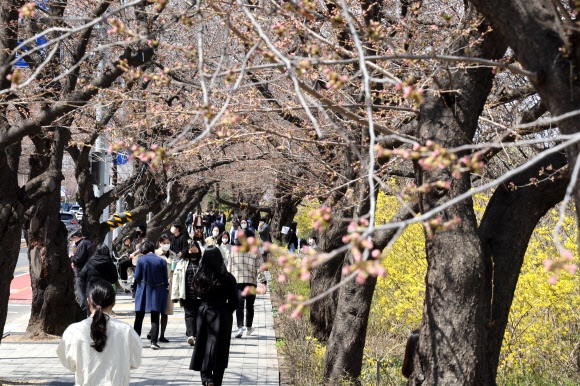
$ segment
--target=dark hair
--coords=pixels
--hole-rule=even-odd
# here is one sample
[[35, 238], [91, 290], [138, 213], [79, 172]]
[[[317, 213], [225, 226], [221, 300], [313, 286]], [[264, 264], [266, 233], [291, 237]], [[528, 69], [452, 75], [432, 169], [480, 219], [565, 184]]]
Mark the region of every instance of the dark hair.
[[153, 253], [155, 249], [155, 247], [153, 243], [150, 241], [147, 240], [143, 241], [140, 247], [139, 252], [143, 255], [147, 254], [148, 253]]
[[192, 286], [197, 294], [202, 295], [209, 293], [212, 288], [221, 286], [223, 281], [227, 274], [227, 270], [220, 249], [216, 247], [213, 246], [206, 248], [203, 254], [199, 269], [193, 280]]
[[102, 255], [111, 257], [110, 256], [110, 251], [108, 246], [104, 244], [101, 244], [97, 246], [96, 251], [96, 255]]
[[103, 312], [103, 308], [107, 308], [115, 304], [115, 292], [111, 284], [103, 280], [99, 280], [92, 283], [89, 289], [87, 298], [90, 306], [95, 309], [92, 322], [91, 324], [90, 335], [93, 340], [91, 346], [98, 352], [102, 352], [106, 344], [107, 336], [106, 334], [108, 315]]
[[219, 238], [220, 242], [221, 240], [225, 235], [228, 239], [228, 242], [232, 241], [230, 239], [230, 237], [229, 232], [225, 231], [220, 234]]
[[139, 224], [137, 227], [138, 229], [142, 231], [142, 235], [144, 236], [146, 234], [147, 230], [146, 224]]
[[83, 234], [81, 230], [78, 230], [74, 232], [70, 235], [71, 240], [74, 237], [81, 237], [82, 239], [83, 235]]
[[199, 251], [199, 257], [201, 257], [201, 250], [202, 250], [199, 244], [196, 240], [192, 240], [188, 245], [182, 252], [181, 250], [182, 256], [182, 258], [189, 259], [191, 254], [189, 253], [189, 249], [193, 247], [196, 247]]
[[413, 362], [415, 354], [419, 339], [419, 329], [412, 331], [409, 336], [407, 341], [402, 367], [402, 375], [407, 378], [411, 377], [413, 370]]
[[193, 238], [194, 240], [199, 242], [200, 245], [205, 245], [205, 240], [202, 233], [201, 229], [195, 229]]
[[317, 237], [315, 236], [309, 236], [309, 238], [314, 240], [315, 244], [317, 241]]
[[164, 241], [169, 240], [167, 241], [171, 241], [170, 237], [169, 236], [169, 235], [165, 234], [165, 233], [161, 235], [158, 240], [158, 244], [160, 244]]
[[176, 228], [181, 232], [182, 231], [182, 227], [180, 223], [178, 223], [176, 222], [171, 225]]

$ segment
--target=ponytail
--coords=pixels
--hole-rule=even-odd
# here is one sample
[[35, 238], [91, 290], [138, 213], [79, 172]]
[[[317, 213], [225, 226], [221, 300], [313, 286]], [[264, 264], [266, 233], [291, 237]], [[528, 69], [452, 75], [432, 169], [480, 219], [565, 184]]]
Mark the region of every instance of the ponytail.
[[99, 280], [92, 284], [89, 290], [88, 297], [89, 305], [95, 309], [91, 326], [90, 335], [94, 342], [90, 345], [98, 352], [102, 352], [105, 347], [107, 339], [106, 333], [109, 316], [103, 312], [103, 308], [107, 308], [115, 304], [115, 292], [111, 284], [103, 280]]
[[93, 316], [93, 320], [91, 324], [91, 330], [90, 335], [94, 342], [90, 345], [98, 352], [102, 352], [106, 344], [107, 336], [106, 337], [107, 321], [109, 318], [109, 316], [103, 312], [101, 306], [97, 306]]

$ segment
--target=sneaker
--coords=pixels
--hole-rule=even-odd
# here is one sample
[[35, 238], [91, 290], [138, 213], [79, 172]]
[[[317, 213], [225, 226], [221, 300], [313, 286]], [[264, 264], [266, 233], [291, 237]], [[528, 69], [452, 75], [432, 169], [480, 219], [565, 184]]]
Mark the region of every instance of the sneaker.
[[162, 337], [159, 338], [159, 342], [168, 343], [169, 341], [169, 340], [162, 336]]
[[187, 338], [187, 342], [190, 346], [194, 346], [195, 342], [195, 338], [192, 336], [191, 336]]
[[255, 329], [252, 327], [248, 327], [246, 331], [246, 336], [250, 336], [254, 331]]
[[241, 338], [243, 334], [243, 328], [239, 328], [235, 336], [235, 338]]
[[150, 347], [153, 350], [159, 350], [160, 348], [160, 346], [156, 343], [152, 343]]

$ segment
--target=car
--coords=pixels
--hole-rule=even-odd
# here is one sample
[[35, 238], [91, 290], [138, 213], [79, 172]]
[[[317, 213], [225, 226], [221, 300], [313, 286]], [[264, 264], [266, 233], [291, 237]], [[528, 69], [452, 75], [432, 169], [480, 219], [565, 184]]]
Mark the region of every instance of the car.
[[70, 212], [65, 212], [61, 211], [60, 214], [61, 220], [65, 225], [69, 234], [77, 230], [81, 229], [81, 227], [77, 219], [76, 218], [74, 213]]
[[80, 208], [75, 214], [77, 220], [80, 221], [81, 221], [83, 217], [83, 213], [84, 213], [82, 208]]
[[72, 205], [70, 209], [70, 212], [76, 213], [77, 212], [81, 209], [80, 205]]

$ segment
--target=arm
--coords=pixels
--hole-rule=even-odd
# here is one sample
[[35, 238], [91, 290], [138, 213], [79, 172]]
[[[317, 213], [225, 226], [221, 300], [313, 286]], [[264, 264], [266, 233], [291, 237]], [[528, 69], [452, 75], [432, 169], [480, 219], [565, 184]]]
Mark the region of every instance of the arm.
[[135, 369], [139, 367], [141, 363], [142, 359], [142, 343], [141, 339], [134, 330], [135, 329], [131, 328], [128, 335], [130, 351], [130, 369]]
[[70, 332], [67, 328], [64, 333], [56, 351], [59, 359], [62, 365], [67, 369], [71, 371], [76, 371], [76, 348], [71, 342]]

